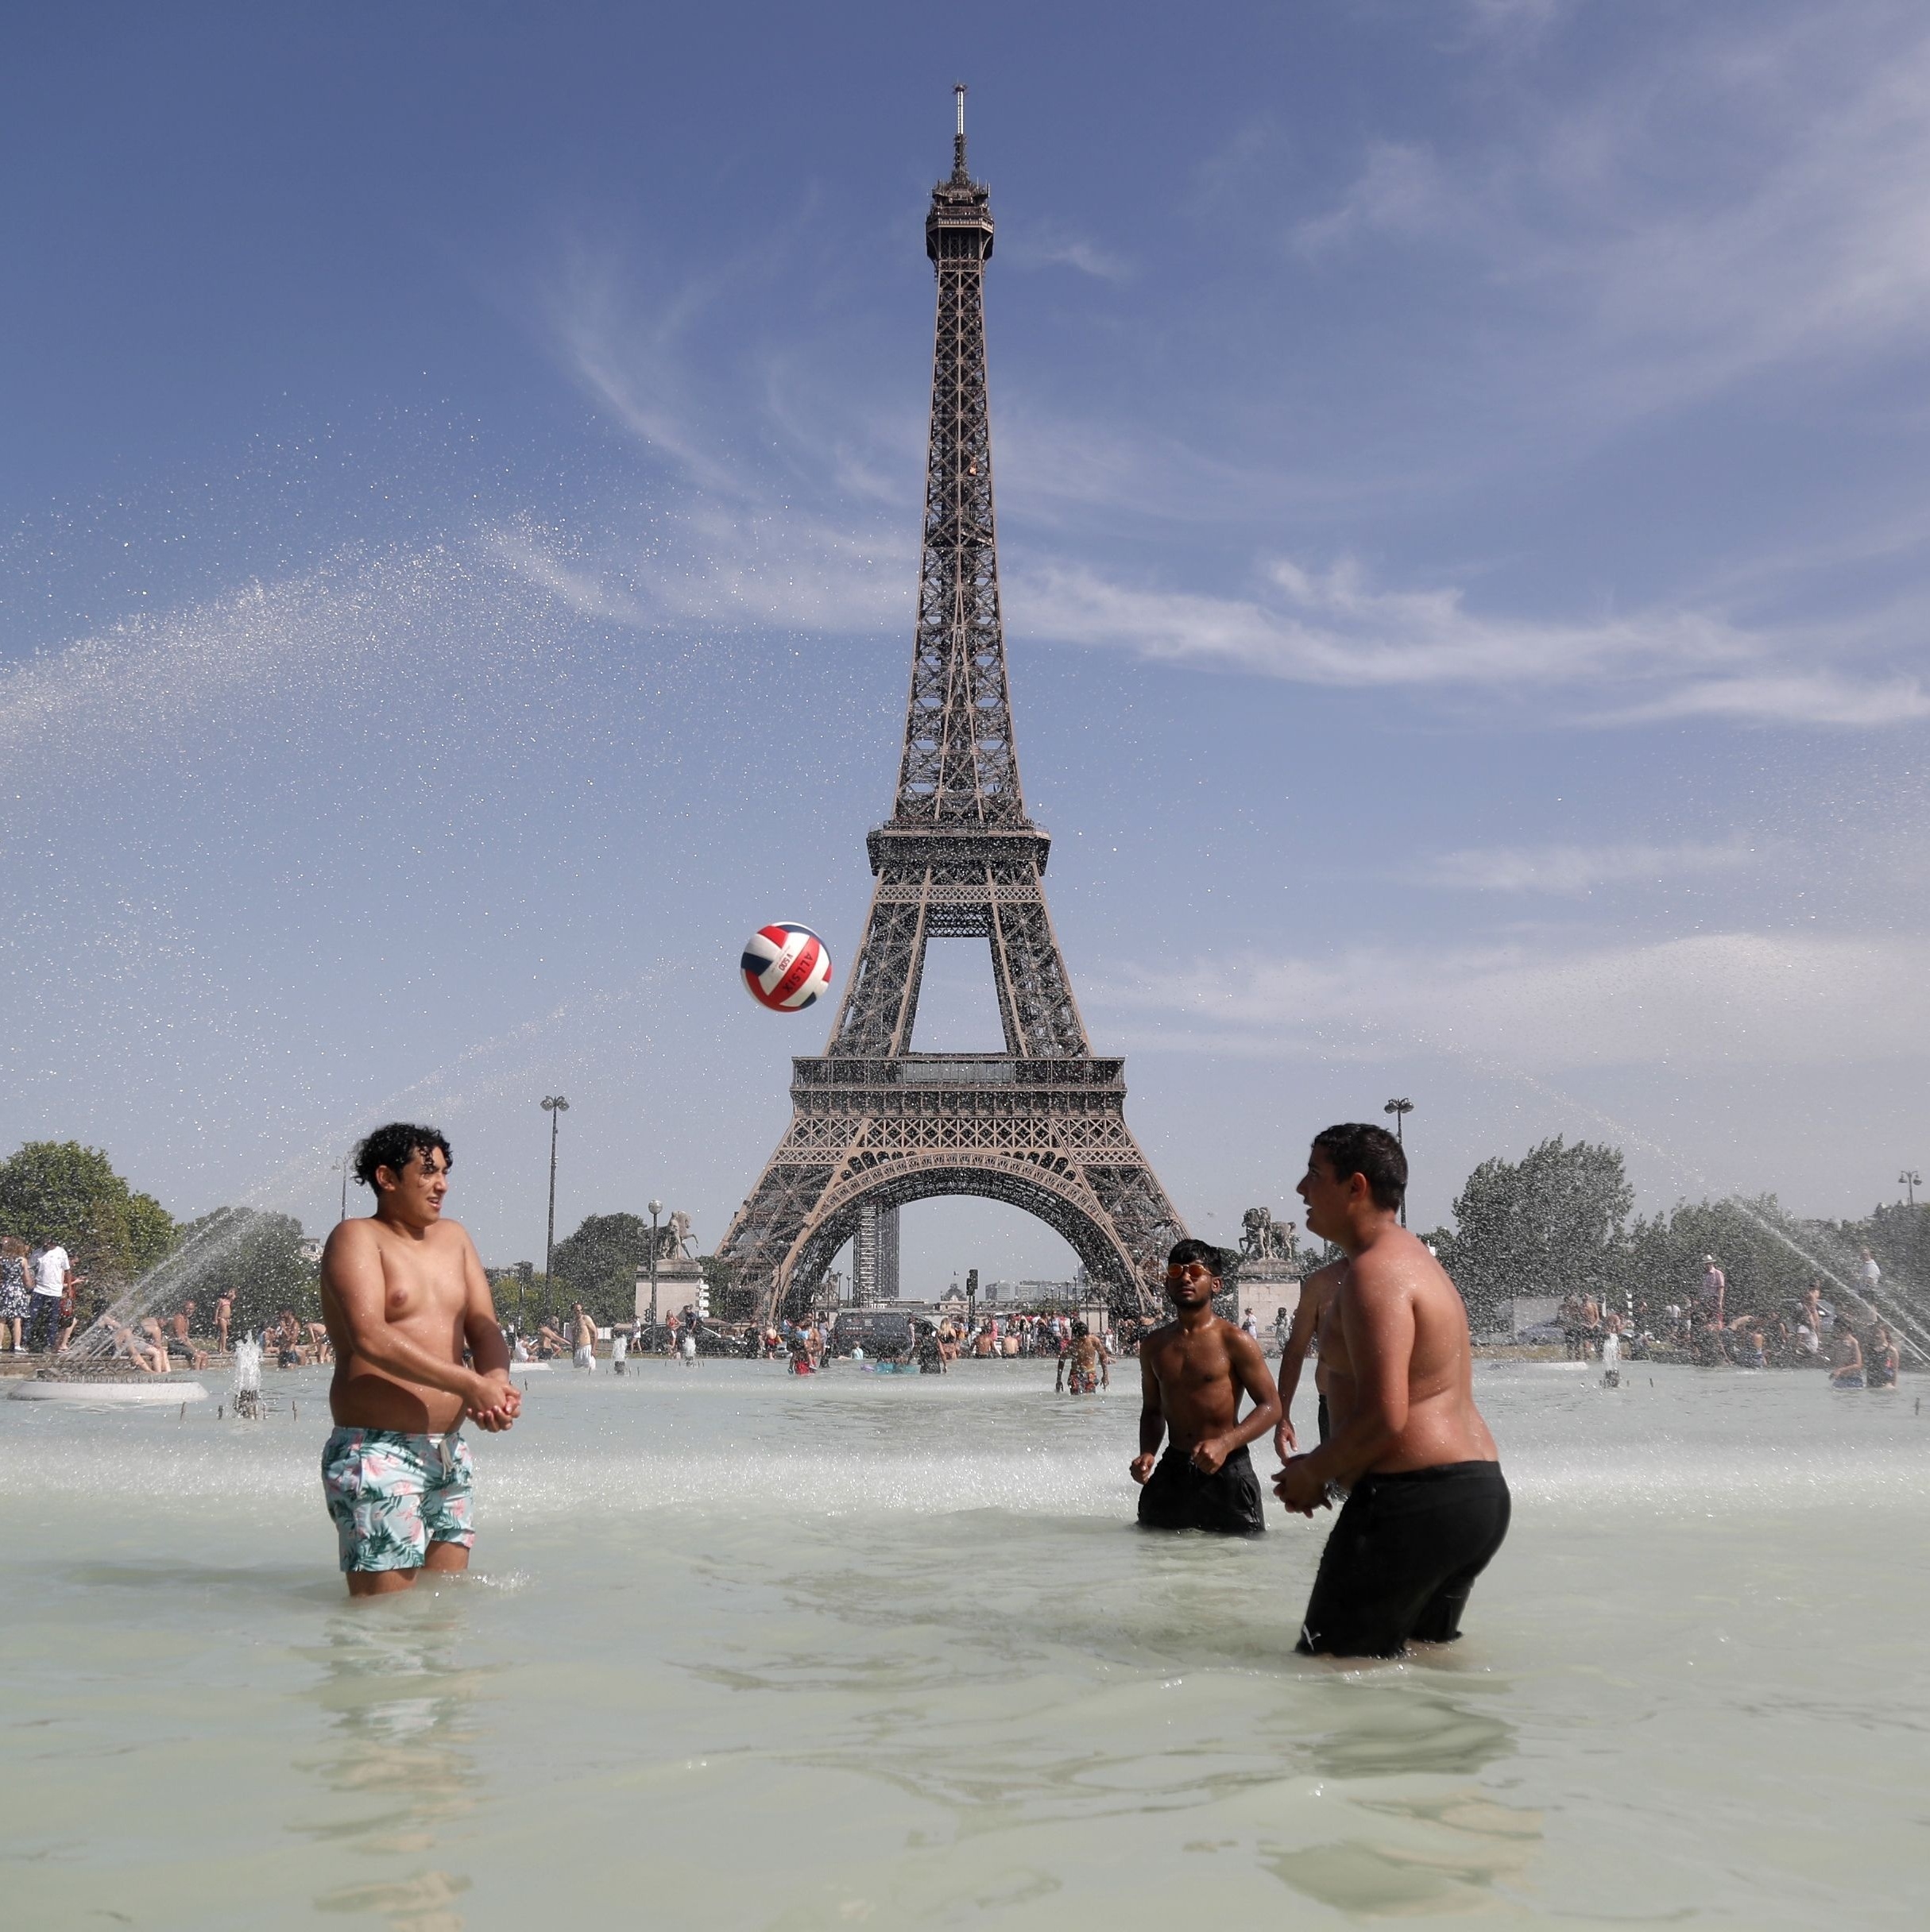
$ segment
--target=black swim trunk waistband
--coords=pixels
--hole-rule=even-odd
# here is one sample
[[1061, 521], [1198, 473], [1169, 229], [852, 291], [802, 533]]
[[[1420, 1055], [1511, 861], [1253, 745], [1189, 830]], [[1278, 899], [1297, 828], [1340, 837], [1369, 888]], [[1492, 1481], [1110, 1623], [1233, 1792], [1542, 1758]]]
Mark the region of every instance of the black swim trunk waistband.
[[1501, 1465], [1495, 1460], [1475, 1460], [1432, 1466], [1411, 1470], [1387, 1472], [1371, 1472], [1357, 1480], [1354, 1486], [1356, 1490], [1371, 1485], [1414, 1485], [1460, 1478], [1500, 1478]]

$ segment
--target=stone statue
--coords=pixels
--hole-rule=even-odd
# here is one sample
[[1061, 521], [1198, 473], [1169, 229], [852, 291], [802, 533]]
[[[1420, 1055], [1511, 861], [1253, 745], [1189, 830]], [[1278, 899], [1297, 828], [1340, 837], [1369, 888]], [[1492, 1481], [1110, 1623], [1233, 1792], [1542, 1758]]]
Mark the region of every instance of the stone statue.
[[1264, 1208], [1249, 1208], [1242, 1215], [1241, 1257], [1254, 1262], [1286, 1262], [1293, 1257], [1296, 1223], [1274, 1221], [1271, 1210]]
[[657, 1258], [661, 1262], [683, 1258], [692, 1245], [691, 1221], [688, 1213], [673, 1210], [666, 1223], [656, 1232]]

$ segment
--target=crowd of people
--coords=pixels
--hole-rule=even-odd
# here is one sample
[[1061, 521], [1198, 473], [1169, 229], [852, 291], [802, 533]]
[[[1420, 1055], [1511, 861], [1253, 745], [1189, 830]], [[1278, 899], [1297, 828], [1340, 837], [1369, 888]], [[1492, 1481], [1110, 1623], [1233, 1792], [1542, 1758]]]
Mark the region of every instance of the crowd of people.
[[[601, 1326], [578, 1304], [567, 1317], [540, 1320], [533, 1334], [524, 1334], [512, 1320], [505, 1325], [513, 1361], [545, 1362], [567, 1358], [582, 1365], [596, 1359], [605, 1340], [613, 1364], [645, 1353], [689, 1358], [702, 1354], [748, 1359], [783, 1359], [814, 1373], [827, 1358], [906, 1362], [940, 1372], [960, 1358], [1064, 1360], [1088, 1333], [1088, 1324], [1064, 1312], [1026, 1312], [970, 1319], [907, 1317], [902, 1334], [882, 1335], [875, 1329], [848, 1328], [831, 1315], [768, 1325], [758, 1320], [716, 1320], [689, 1308], [669, 1314], [654, 1330], [644, 1320]], [[1110, 1358], [1137, 1351], [1139, 1324], [1127, 1320], [1117, 1335], [1106, 1328], [1096, 1338]]]
[[[1811, 1367], [1827, 1370], [1832, 1385], [1851, 1389], [1894, 1388], [1901, 1364], [1899, 1345], [1891, 1328], [1866, 1301], [1853, 1308], [1824, 1298], [1823, 1282], [1813, 1278], [1788, 1305], [1767, 1312], [1731, 1310], [1726, 1272], [1715, 1256], [1709, 1255], [1692, 1293], [1655, 1308], [1640, 1294], [1629, 1297], [1624, 1310], [1606, 1309], [1594, 1294], [1571, 1294], [1562, 1301], [1558, 1315], [1569, 1360], [1600, 1359], [1611, 1375], [1627, 1360], [1667, 1361], [1753, 1370]], [[1881, 1268], [1865, 1249], [1858, 1278], [1868, 1293], [1880, 1285]]]
[[[1074, 1386], [1089, 1385], [1092, 1366], [1137, 1355], [1146, 1324], [1128, 1316], [1090, 1335], [1086, 1324], [1065, 1311], [1035, 1310], [908, 1320], [902, 1333], [848, 1327], [832, 1316], [776, 1323], [714, 1320], [686, 1306], [653, 1327], [641, 1320], [601, 1331], [579, 1302], [567, 1317], [540, 1320], [532, 1336], [506, 1327], [512, 1360], [526, 1362], [566, 1358], [593, 1367], [606, 1335], [610, 1360], [621, 1370], [630, 1354], [658, 1354], [689, 1362], [702, 1354], [787, 1361], [796, 1374], [816, 1373], [828, 1357], [868, 1358], [873, 1366], [942, 1373], [960, 1358], [1056, 1360], [1062, 1387], [1076, 1353], [1082, 1366]], [[1840, 1389], [1893, 1389], [1901, 1363], [1897, 1337], [1866, 1299], [1881, 1285], [1882, 1269], [1866, 1248], [1857, 1274], [1863, 1294], [1833, 1302], [1816, 1278], [1788, 1305], [1767, 1312], [1733, 1310], [1725, 1269], [1710, 1254], [1688, 1293], [1658, 1306], [1636, 1293], [1618, 1310], [1588, 1292], [1563, 1299], [1557, 1319], [1570, 1360], [1600, 1360], [1611, 1377], [1623, 1362], [1650, 1360], [1745, 1368], [1820, 1367]], [[195, 1300], [125, 1323], [106, 1307], [83, 1310], [79, 1295], [87, 1281], [62, 1244], [37, 1245], [0, 1235], [0, 1353], [64, 1352], [86, 1319], [106, 1338], [113, 1356], [141, 1374], [203, 1368], [230, 1350], [235, 1314], [231, 1292], [214, 1297], [204, 1326]], [[257, 1333], [265, 1359], [282, 1370], [332, 1364], [335, 1354], [326, 1325], [285, 1308]], [[1250, 1308], [1238, 1326], [1251, 1338], [1261, 1339]]]
[[0, 1335], [10, 1338], [4, 1344], [10, 1352], [56, 1352], [69, 1346], [79, 1320], [78, 1292], [87, 1278], [77, 1272], [67, 1248], [57, 1242], [31, 1246], [16, 1235], [0, 1238]]

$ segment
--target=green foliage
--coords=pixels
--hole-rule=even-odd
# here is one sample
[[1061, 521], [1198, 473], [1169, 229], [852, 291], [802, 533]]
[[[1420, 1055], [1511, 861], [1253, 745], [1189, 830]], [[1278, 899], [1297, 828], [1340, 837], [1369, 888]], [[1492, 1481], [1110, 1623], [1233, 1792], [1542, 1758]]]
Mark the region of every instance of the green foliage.
[[1930, 1204], [1894, 1203], [1878, 1207], [1867, 1219], [1855, 1223], [1841, 1223], [1833, 1231], [1852, 1262], [1861, 1259], [1858, 1250], [1867, 1246], [1883, 1269], [1886, 1283], [1922, 1296], [1930, 1293]]
[[1619, 1150], [1557, 1137], [1539, 1143], [1518, 1164], [1491, 1157], [1474, 1169], [1454, 1204], [1456, 1230], [1441, 1257], [1481, 1327], [1495, 1322], [1508, 1296], [1591, 1293], [1605, 1298], [1623, 1281], [1623, 1229], [1634, 1204]]
[[1818, 1254], [1816, 1231], [1785, 1215], [1773, 1195], [1750, 1200], [1732, 1198], [1678, 1204], [1669, 1215], [1637, 1222], [1630, 1231], [1628, 1281], [1631, 1293], [1646, 1300], [1652, 1314], [1670, 1303], [1687, 1304], [1696, 1297], [1708, 1256], [1713, 1255], [1727, 1277], [1726, 1313], [1769, 1312], [1787, 1307], [1819, 1272], [1816, 1260], [1834, 1267], [1834, 1259]]
[[709, 1305], [714, 1319], [733, 1321], [752, 1319], [757, 1314], [756, 1290], [742, 1281], [743, 1262], [733, 1260], [721, 1260], [714, 1256], [698, 1257], [699, 1265], [709, 1292]]
[[231, 1334], [237, 1335], [274, 1322], [289, 1308], [304, 1321], [320, 1319], [318, 1265], [303, 1255], [301, 1223], [287, 1215], [246, 1207], [220, 1208], [188, 1224], [173, 1261], [153, 1285], [164, 1288], [164, 1312], [191, 1298], [197, 1304], [194, 1325], [199, 1332], [211, 1329], [214, 1301], [226, 1291], [234, 1297]]
[[601, 1322], [632, 1318], [637, 1270], [648, 1264], [651, 1245], [650, 1223], [631, 1213], [587, 1217], [572, 1234], [555, 1246], [552, 1265], [563, 1308], [580, 1299], [590, 1314]]
[[534, 1269], [532, 1262], [521, 1262], [508, 1267], [486, 1270], [497, 1320], [506, 1327], [532, 1336], [543, 1320], [552, 1319], [578, 1297], [557, 1277], [549, 1277]]
[[177, 1233], [172, 1219], [152, 1196], [134, 1192], [113, 1169], [105, 1152], [74, 1142], [26, 1142], [0, 1169], [0, 1233], [16, 1234], [32, 1244], [59, 1243], [68, 1249], [79, 1272], [89, 1277], [97, 1290], [110, 1293], [158, 1263], [172, 1247]]

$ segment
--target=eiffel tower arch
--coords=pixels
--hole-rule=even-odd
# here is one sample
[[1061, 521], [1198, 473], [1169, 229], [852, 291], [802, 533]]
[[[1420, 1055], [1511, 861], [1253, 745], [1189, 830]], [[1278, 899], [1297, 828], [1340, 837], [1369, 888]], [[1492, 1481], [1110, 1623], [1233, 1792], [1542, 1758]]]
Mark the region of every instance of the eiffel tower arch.
[[[760, 1293], [767, 1320], [810, 1293], [869, 1210], [880, 1216], [933, 1196], [981, 1196], [1025, 1209], [1060, 1233], [1120, 1312], [1151, 1310], [1166, 1250], [1185, 1230], [1126, 1124], [1123, 1060], [1093, 1057], [1054, 932], [1042, 885], [1051, 840], [1026, 814], [1013, 736], [999, 592], [983, 307], [983, 279], [995, 232], [987, 189], [968, 174], [961, 88], [953, 170], [934, 190], [925, 233], [938, 286], [918, 619], [903, 754], [893, 813], [866, 841], [875, 883], [867, 925], [824, 1053], [793, 1060], [791, 1124], [717, 1250]], [[1005, 1041], [997, 1054], [916, 1053], [911, 1048], [927, 945], [934, 937], [984, 941]]]

